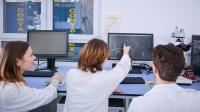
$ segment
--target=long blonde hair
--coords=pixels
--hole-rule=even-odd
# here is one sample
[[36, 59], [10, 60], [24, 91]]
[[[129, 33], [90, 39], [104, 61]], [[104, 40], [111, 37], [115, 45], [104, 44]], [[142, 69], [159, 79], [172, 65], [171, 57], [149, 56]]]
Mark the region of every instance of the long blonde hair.
[[0, 81], [4, 81], [15, 82], [13, 83], [18, 82], [24, 82], [25, 84], [25, 80], [23, 78], [23, 74], [22, 74], [20, 69], [17, 65], [17, 59], [23, 59], [23, 57], [29, 47], [29, 44], [25, 42], [21, 41], [11, 41], [6, 44], [5, 45], [2, 49], [0, 56]]

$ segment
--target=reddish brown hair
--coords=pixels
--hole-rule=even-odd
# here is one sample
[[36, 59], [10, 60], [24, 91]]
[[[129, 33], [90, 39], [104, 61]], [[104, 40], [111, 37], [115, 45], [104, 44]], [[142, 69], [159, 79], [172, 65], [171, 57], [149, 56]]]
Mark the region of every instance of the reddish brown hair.
[[17, 65], [17, 58], [19, 59], [23, 59], [24, 54], [25, 54], [29, 47], [29, 44], [25, 42], [21, 41], [11, 41], [7, 43], [2, 49], [2, 51], [0, 57], [0, 81], [18, 82], [25, 82], [25, 79], [24, 81], [23, 76], [20, 69]]
[[176, 81], [176, 80], [178, 76], [182, 71], [184, 67], [185, 63], [184, 54], [183, 56], [183, 51], [179, 48], [173, 45], [173, 44], [170, 44], [166, 45], [159, 45], [154, 48], [153, 53], [153, 62], [156, 67], [158, 70], [159, 75], [162, 80], [171, 81]]
[[107, 44], [102, 40], [94, 38], [95, 39], [91, 39], [82, 49], [80, 53], [80, 54], [78, 62], [78, 68], [82, 70], [82, 71], [86, 71], [86, 72], [90, 71], [90, 72], [94, 73], [98, 71], [101, 71], [102, 69], [102, 65], [105, 60], [109, 57], [109, 48]]

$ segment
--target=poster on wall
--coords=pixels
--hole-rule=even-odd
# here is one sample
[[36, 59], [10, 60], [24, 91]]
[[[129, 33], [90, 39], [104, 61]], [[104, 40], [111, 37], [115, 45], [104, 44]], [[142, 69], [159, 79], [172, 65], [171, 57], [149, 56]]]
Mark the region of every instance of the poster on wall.
[[40, 2], [6, 2], [5, 6], [4, 27], [4, 32], [7, 33], [23, 33], [27, 32], [27, 29], [35, 29], [39, 30], [40, 28], [41, 22], [40, 22], [41, 4]]
[[114, 32], [112, 33], [116, 32], [120, 32], [120, 21], [121, 23], [120, 19], [121, 21], [121, 16], [119, 15], [105, 15], [104, 18], [104, 35], [105, 35], [109, 32]]
[[53, 10], [53, 29], [56, 30], [67, 30], [68, 33], [80, 33], [81, 31], [81, 3], [79, 2], [57, 2], [59, 3], [54, 3]]
[[69, 43], [68, 48], [68, 50], [67, 61], [76, 62], [78, 61], [79, 57], [79, 55], [80, 51], [85, 44], [86, 43]]
[[6, 4], [5, 20], [4, 18], [5, 22], [4, 20], [5, 24], [5, 31], [3, 32], [10, 33], [21, 33], [26, 32], [27, 28], [26, 25], [27, 27], [27, 19], [24, 18], [27, 16], [27, 9], [26, 11], [27, 5], [24, 3], [8, 2]]

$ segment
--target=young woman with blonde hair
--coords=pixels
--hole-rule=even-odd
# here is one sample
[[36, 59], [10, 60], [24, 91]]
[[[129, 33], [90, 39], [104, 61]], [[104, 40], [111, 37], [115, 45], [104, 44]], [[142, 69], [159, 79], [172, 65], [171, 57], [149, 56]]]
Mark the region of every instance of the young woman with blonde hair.
[[26, 42], [20, 41], [10, 41], [3, 47], [0, 56], [0, 112], [25, 112], [49, 103], [57, 97], [57, 90], [59, 86], [59, 81], [62, 81], [62, 77], [58, 74], [54, 76], [53, 80], [46, 88], [42, 89], [31, 88], [27, 86], [26, 87], [26, 82], [23, 77], [23, 72], [32, 70], [34, 63], [35, 56], [33, 55], [31, 47]]
[[91, 40], [82, 48], [78, 62], [78, 69], [70, 69], [67, 74], [66, 79], [66, 84], [67, 92], [65, 105], [64, 110], [64, 112], [107, 112], [108, 110], [108, 98], [117, 87], [120, 83], [125, 77], [127, 75], [130, 68], [130, 59], [128, 54], [129, 52], [130, 47], [124, 46], [123, 48], [124, 54], [122, 58], [118, 64], [113, 69], [109, 70], [103, 70], [102, 68], [102, 64], [108, 59], [109, 55], [109, 50], [108, 46], [103, 40], [97, 39], [96, 38]]

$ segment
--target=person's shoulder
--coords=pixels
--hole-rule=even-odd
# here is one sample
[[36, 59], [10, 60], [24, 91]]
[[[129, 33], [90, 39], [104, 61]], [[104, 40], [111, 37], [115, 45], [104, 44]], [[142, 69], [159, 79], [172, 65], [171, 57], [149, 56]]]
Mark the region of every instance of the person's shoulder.
[[16, 83], [10, 82], [6, 82], [3, 87], [3, 89], [4, 93], [8, 95], [9, 96], [15, 94], [16, 94], [17, 91], [20, 92], [20, 90], [26, 86], [24, 83], [20, 82], [14, 82]]
[[22, 82], [17, 82], [13, 83], [10, 83], [8, 86], [13, 89], [13, 88], [18, 89], [20, 89], [26, 87], [26, 85]]
[[79, 71], [78, 70], [77, 68], [72, 68], [68, 70], [68, 73], [75, 72]]
[[16, 88], [21, 86], [25, 86], [26, 85], [22, 82], [5, 82], [4, 85], [4, 87], [9, 88]]
[[72, 74], [72, 76], [79, 73], [80, 70], [76, 68], [73, 68], [69, 69], [67, 73], [67, 77], [71, 76]]
[[132, 112], [133, 111], [138, 110], [138, 107], [140, 110], [141, 106], [145, 106], [146, 101], [144, 100], [146, 100], [145, 97], [146, 96], [137, 96], [139, 97], [134, 97], [132, 100], [131, 104], [130, 104], [128, 112]]
[[149, 96], [144, 96], [146, 95], [142, 96], [141, 96], [133, 98], [128, 110], [128, 112], [153, 112], [157, 111], [155, 110], [157, 106], [159, 103], [155, 103], [154, 100], [156, 100], [151, 97], [149, 99]]
[[135, 97], [134, 100], [135, 101], [142, 101], [146, 99], [146, 96], [137, 96], [139, 97]]
[[183, 94], [184, 92], [190, 94], [195, 94], [193, 95], [197, 94], [195, 95], [200, 95], [200, 91], [193, 89], [183, 89]]
[[133, 105], [142, 105], [147, 103], [151, 103], [152, 101], [153, 99], [154, 101], [154, 97], [143, 95], [145, 96], [140, 96], [133, 98], [132, 103], [133, 101]]

